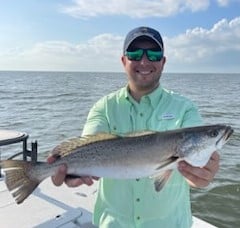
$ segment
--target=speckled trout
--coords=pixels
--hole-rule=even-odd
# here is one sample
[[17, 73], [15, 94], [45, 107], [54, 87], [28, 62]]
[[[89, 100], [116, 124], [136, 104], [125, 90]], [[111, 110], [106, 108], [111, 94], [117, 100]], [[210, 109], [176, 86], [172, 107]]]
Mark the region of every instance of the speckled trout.
[[68, 168], [67, 174], [75, 176], [95, 176], [108, 178], [125, 179], [140, 178], [149, 177], [154, 179], [153, 183], [156, 191], [160, 191], [167, 181], [173, 169], [176, 168], [179, 161], [184, 160], [192, 165], [201, 167], [205, 166], [213, 152], [221, 148], [228, 140], [233, 131], [230, 126], [220, 125], [212, 125], [208, 126], [201, 126], [174, 130], [162, 132], [142, 132], [121, 136], [105, 134], [101, 134], [71, 139], [55, 147], [52, 152], [53, 156], [58, 157], [54, 163], [50, 164], [43, 162], [32, 163], [28, 161], [12, 160], [8, 160], [0, 161], [1, 167], [5, 173], [5, 180], [8, 190], [11, 191], [17, 203], [22, 203], [44, 179], [55, 174], [60, 165], [66, 164]]

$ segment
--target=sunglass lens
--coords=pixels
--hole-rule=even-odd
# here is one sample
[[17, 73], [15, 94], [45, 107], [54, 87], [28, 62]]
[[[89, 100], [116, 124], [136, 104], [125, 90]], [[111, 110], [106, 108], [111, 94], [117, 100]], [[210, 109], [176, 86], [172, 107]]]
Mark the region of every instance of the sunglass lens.
[[137, 49], [139, 50], [131, 51], [127, 51], [126, 54], [129, 60], [140, 61], [143, 55], [143, 50], [141, 49]]
[[157, 51], [147, 50], [147, 56], [150, 61], [160, 61], [161, 60], [163, 56], [163, 52], [161, 51]]

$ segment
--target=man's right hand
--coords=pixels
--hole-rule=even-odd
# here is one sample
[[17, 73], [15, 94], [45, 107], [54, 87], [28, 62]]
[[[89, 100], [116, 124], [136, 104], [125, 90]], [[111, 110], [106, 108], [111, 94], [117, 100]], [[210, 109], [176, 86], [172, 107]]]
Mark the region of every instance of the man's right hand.
[[[97, 180], [100, 178], [98, 177], [90, 177], [86, 176], [82, 177], [71, 177], [67, 175], [67, 165], [61, 165], [58, 169], [54, 176], [52, 176], [52, 181], [55, 186], [59, 186], [63, 184], [65, 182], [68, 187], [77, 187], [83, 184], [90, 186], [94, 183], [93, 180]], [[55, 162], [57, 158], [52, 155], [47, 158], [47, 162], [50, 164]]]

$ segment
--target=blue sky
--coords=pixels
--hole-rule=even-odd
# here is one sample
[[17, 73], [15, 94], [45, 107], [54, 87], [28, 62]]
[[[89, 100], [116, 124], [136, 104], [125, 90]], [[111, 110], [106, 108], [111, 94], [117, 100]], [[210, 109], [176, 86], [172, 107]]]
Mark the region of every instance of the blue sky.
[[122, 46], [124, 38], [128, 31], [137, 26], [150, 26], [160, 31], [164, 39], [167, 59], [165, 72], [189, 72], [240, 73], [240, 0], [203, 0], [199, 1], [165, 0], [58, 0], [6, 0], [0, 0], [0, 70], [69, 71], [123, 71], [120, 59], [122, 52]]

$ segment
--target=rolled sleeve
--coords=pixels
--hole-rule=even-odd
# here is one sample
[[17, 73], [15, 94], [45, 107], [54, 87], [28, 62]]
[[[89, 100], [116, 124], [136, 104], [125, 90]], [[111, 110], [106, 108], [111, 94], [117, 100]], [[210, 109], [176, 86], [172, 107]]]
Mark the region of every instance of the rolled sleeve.
[[104, 103], [105, 105], [104, 99], [101, 99], [92, 107], [88, 115], [87, 120], [84, 126], [83, 130], [82, 135], [90, 135], [95, 134], [98, 132], [109, 132], [109, 126], [106, 114], [105, 107]]

